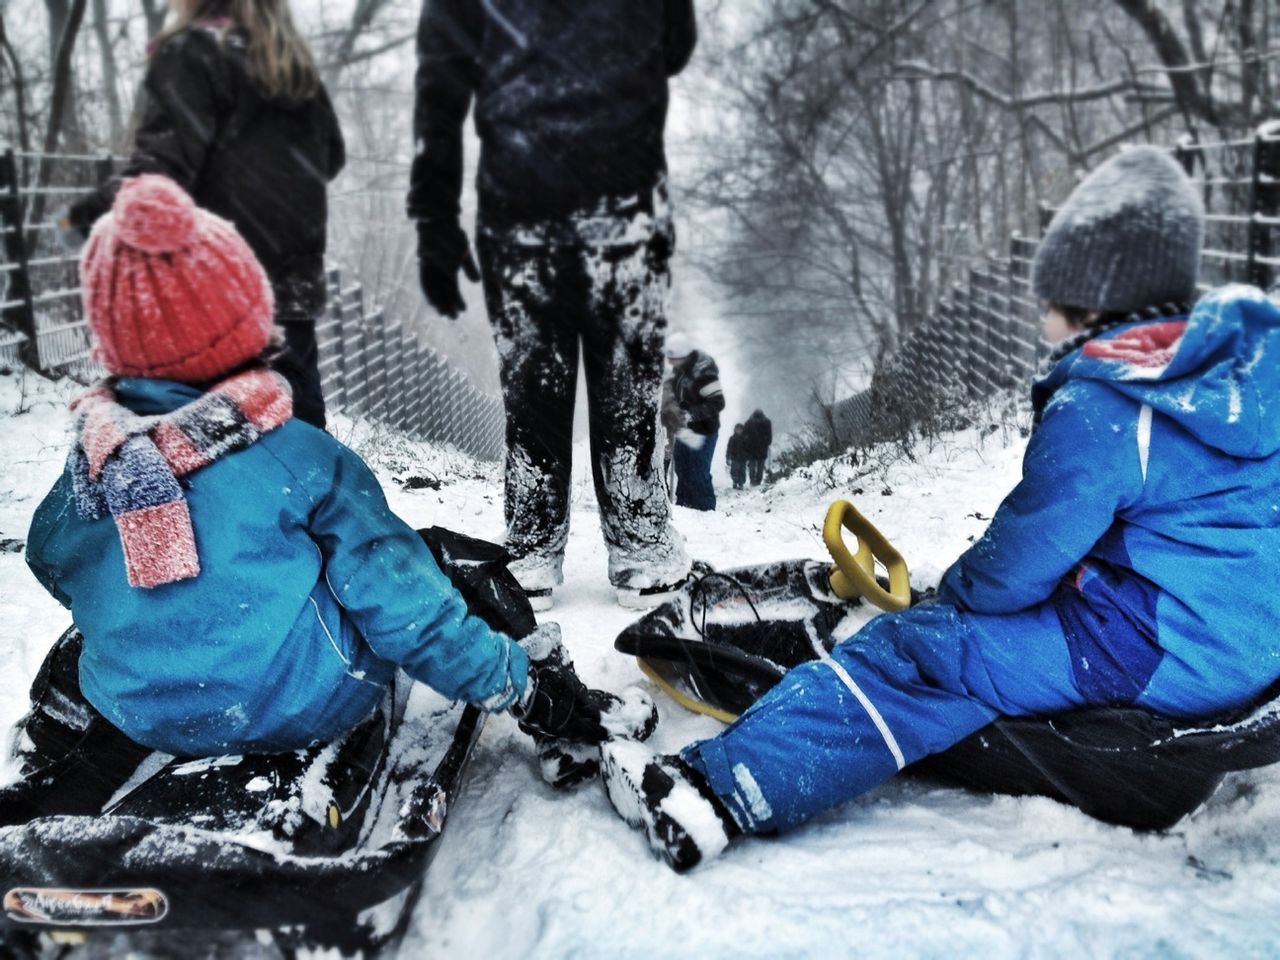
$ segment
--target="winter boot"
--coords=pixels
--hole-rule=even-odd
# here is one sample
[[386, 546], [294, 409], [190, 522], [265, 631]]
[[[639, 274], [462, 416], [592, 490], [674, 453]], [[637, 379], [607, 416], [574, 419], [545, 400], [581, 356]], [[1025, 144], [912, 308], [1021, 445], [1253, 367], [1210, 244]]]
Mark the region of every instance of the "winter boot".
[[599, 749], [596, 745], [574, 743], [570, 741], [534, 734], [533, 739], [539, 764], [540, 772], [544, 782], [557, 789], [568, 789], [595, 778], [600, 772]]
[[645, 610], [659, 605], [675, 597], [687, 584], [689, 578], [685, 577], [671, 583], [639, 588], [621, 587], [617, 588], [617, 598], [619, 605], [626, 609], [637, 610]]
[[677, 872], [684, 872], [720, 854], [741, 831], [700, 774], [676, 755], [659, 755], [635, 741], [611, 740], [601, 746], [601, 756], [604, 781], [609, 798], [616, 811], [633, 827], [642, 828], [654, 853]]

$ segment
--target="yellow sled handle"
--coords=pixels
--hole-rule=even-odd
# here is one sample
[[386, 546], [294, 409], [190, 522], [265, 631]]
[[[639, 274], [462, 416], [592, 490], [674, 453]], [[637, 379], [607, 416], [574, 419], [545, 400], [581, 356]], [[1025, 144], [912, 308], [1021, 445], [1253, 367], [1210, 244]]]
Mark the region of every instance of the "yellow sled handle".
[[[830, 586], [836, 595], [847, 601], [861, 596], [884, 611], [898, 611], [910, 606], [909, 572], [904, 559], [883, 534], [848, 501], [840, 500], [832, 504], [827, 513], [823, 530], [823, 539], [835, 563], [830, 576]], [[886, 592], [875, 579], [875, 559], [880, 560], [888, 572], [889, 588]], [[858, 543], [856, 554], [850, 552], [843, 539], [844, 528], [856, 535]]]

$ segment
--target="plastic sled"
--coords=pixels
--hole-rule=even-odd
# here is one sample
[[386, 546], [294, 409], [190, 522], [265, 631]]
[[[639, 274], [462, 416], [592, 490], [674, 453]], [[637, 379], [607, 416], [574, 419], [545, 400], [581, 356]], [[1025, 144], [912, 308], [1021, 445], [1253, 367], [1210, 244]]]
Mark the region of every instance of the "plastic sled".
[[[1001, 718], [946, 751], [913, 765], [910, 770], [985, 792], [1046, 796], [1075, 806], [1099, 820], [1143, 830], [1167, 829], [1207, 800], [1227, 773], [1280, 762], [1280, 681], [1251, 708], [1198, 723], [1174, 720], [1134, 708], [1095, 708], [1039, 718]], [[789, 668], [824, 655], [877, 613], [837, 574], [855, 562], [854, 579], [877, 582], [877, 601], [887, 596], [899, 608], [919, 596], [907, 594], [905, 565], [859, 532], [859, 553], [833, 551], [838, 565], [804, 559], [715, 572], [706, 566], [696, 571], [685, 591], [627, 627], [616, 640], [617, 650], [637, 657], [643, 671], [682, 705], [729, 723], [781, 679]], [[844, 516], [846, 530], [869, 525], [864, 519]], [[891, 575], [877, 579], [874, 563], [878, 558]], [[824, 536], [830, 547], [833, 532], [830, 514]], [[831, 513], [853, 508], [837, 503]]]
[[[0, 829], [1, 956], [39, 955], [44, 946], [93, 932], [95, 941], [127, 933], [131, 949], [186, 952], [193, 944], [227, 943], [226, 954], [239, 956], [246, 936], [291, 955], [300, 946], [369, 955], [394, 945], [402, 937], [485, 717], [477, 708], [451, 702], [401, 676], [378, 712], [336, 742], [293, 753], [184, 760], [147, 752], [133, 774], [100, 809], [80, 815], [44, 815], [36, 808], [24, 822]], [[535, 621], [497, 546], [435, 528], [421, 534], [472, 609], [495, 627], [519, 636], [531, 630]], [[74, 627], [55, 644], [32, 688], [32, 710], [21, 724], [28, 774], [32, 755], [57, 758], [78, 744], [56, 742], [68, 729], [64, 719], [80, 697], [76, 678], [81, 639]], [[57, 762], [35, 773], [57, 782]]]

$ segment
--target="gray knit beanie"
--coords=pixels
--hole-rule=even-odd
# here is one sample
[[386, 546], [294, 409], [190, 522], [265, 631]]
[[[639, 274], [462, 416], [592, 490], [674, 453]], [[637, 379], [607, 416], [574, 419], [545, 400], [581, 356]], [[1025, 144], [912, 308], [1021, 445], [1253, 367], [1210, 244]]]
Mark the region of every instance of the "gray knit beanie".
[[1032, 271], [1032, 287], [1037, 298], [1049, 304], [1123, 313], [1173, 302], [1194, 301], [1204, 227], [1204, 207], [1190, 180], [1167, 152], [1155, 147], [1135, 147], [1111, 158], [1079, 184], [1055, 215], [1036, 253]]

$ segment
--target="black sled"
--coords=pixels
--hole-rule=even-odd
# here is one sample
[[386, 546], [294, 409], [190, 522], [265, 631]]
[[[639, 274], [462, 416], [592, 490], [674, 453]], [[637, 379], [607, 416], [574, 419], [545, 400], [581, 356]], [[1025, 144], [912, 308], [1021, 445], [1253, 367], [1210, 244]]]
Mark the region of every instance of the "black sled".
[[[17, 757], [25, 777], [0, 792], [0, 847], [0, 956], [37, 956], [52, 943], [91, 937], [114, 953], [117, 948], [176, 955], [294, 954], [298, 948], [336, 949], [346, 955], [372, 955], [395, 945], [403, 934], [485, 719], [475, 707], [452, 703], [401, 676], [378, 712], [336, 742], [288, 754], [184, 760], [151, 753], [121, 737], [82, 700], [76, 680], [81, 639], [74, 627], [55, 644], [33, 686], [31, 711], [20, 724]], [[502, 548], [433, 527], [421, 534], [472, 610], [496, 628], [521, 637], [536, 625], [532, 612], [507, 568]]]
[[[1046, 796], [1077, 807], [1098, 820], [1142, 830], [1165, 830], [1207, 801], [1227, 773], [1280, 763], [1280, 686], [1278, 682], [1252, 708], [1194, 723], [1162, 717], [1137, 708], [1095, 708], [1040, 718], [1001, 718], [946, 751], [913, 765], [909, 770], [984, 792]], [[846, 549], [834, 573], [830, 563], [802, 560], [716, 571], [706, 567], [696, 571], [685, 591], [624, 629], [615, 642], [616, 649], [640, 659], [641, 669], [681, 704], [729, 723], [782, 678], [786, 670], [822, 655], [878, 612], [855, 596], [848, 599], [837, 594], [840, 572], [865, 581], [875, 570], [865, 539], [855, 565]], [[875, 596], [881, 605], [902, 607], [921, 598], [907, 592], [905, 567], [896, 553], [885, 555], [877, 542], [874, 556], [884, 561], [890, 577], [880, 579]], [[873, 528], [849, 524], [850, 528], [877, 536]]]

